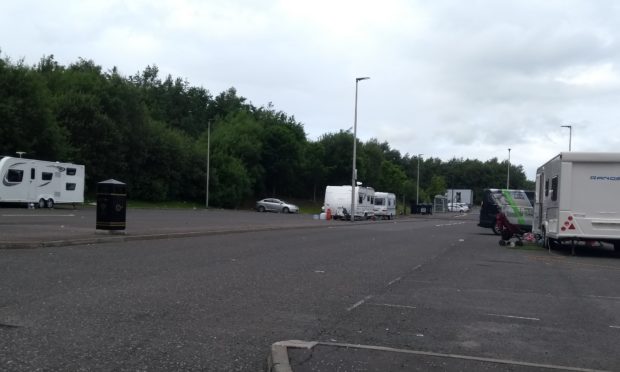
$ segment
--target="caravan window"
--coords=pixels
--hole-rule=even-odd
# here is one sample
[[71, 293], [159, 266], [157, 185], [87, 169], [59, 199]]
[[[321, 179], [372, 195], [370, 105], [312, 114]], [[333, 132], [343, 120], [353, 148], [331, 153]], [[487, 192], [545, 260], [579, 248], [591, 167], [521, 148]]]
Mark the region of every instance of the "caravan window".
[[373, 204], [380, 206], [385, 205], [384, 200], [383, 198], [377, 197], [379, 198], [375, 198], [375, 203]]
[[360, 194], [358, 199], [359, 199], [358, 203], [361, 204], [363, 203], [365, 196], [366, 195]]
[[557, 200], [558, 192], [558, 176], [556, 176], [552, 178], [551, 183], [551, 197], [552, 201], [556, 201]]
[[53, 173], [49, 172], [42, 172], [42, 180], [44, 181], [48, 181], [52, 180], [53, 177]]
[[31, 168], [31, 172], [30, 176], [31, 180], [34, 180], [35, 178], [35, 168]]
[[66, 190], [69, 191], [74, 191], [76, 188], [76, 184], [74, 183], [66, 183]]
[[68, 174], [66, 175], [72, 176], [76, 175], [76, 168], [67, 168], [66, 173]]
[[549, 179], [546, 179], [545, 182], [545, 197], [548, 197], [549, 195]]
[[14, 183], [18, 183], [22, 182], [23, 176], [23, 170], [13, 169], [9, 169], [6, 176], [6, 180], [9, 182]]

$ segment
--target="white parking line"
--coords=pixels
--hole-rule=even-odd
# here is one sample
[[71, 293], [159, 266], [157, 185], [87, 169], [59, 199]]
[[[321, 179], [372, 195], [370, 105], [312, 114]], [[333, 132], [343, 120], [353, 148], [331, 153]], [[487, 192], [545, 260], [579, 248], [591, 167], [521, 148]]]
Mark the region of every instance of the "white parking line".
[[505, 315], [488, 313], [485, 315], [492, 316], [501, 317], [517, 319], [528, 320], [536, 321], [540, 321], [540, 319], [539, 318], [525, 317], [510, 315]]
[[412, 309], [416, 309], [416, 307], [415, 306], [401, 305], [394, 304], [378, 303], [368, 303], [368, 305], [377, 306], [387, 307], [398, 308]]
[[367, 296], [363, 299], [360, 301], [359, 301], [348, 308], [346, 310], [349, 312], [354, 309], [360, 306], [373, 297], [374, 296], [371, 295]]
[[434, 225], [437, 227], [452, 226], [464, 224], [467, 222], [457, 222], [455, 223], [440, 224]]
[[616, 300], [620, 300], [620, 297], [605, 296], [589, 295], [588, 297], [594, 298], [611, 299]]
[[620, 326], [615, 326], [611, 325], [613, 326], [608, 326], [611, 328], [620, 329]]
[[400, 281], [401, 279], [401, 277], [398, 277], [388, 283], [387, 286], [390, 286]]
[[2, 217], [75, 217], [75, 215], [73, 214], [69, 214], [65, 215], [2, 215]]

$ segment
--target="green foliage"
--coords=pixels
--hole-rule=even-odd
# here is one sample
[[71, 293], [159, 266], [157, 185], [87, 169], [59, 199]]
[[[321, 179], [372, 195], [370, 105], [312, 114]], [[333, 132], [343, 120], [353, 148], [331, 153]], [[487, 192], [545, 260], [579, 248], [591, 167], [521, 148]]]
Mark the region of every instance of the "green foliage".
[[[130, 198], [150, 202], [181, 200], [203, 203], [205, 196], [208, 139], [210, 143], [210, 207], [239, 208], [267, 195], [299, 200], [313, 212], [321, 203], [326, 185], [347, 185], [351, 184], [353, 135], [349, 132], [326, 133], [317, 141], [308, 141], [302, 124], [272, 106], [255, 107], [231, 88], [213, 97], [206, 88], [192, 86], [187, 80], [169, 75], [161, 79], [157, 65], [149, 66], [132, 76], [122, 77], [115, 68], [107, 72], [91, 60], [80, 59], [68, 66], [59, 65], [52, 56], [45, 56], [34, 67], [0, 57], [0, 154], [10, 155], [24, 150], [30, 158], [76, 162], [86, 165], [86, 194], [93, 194], [97, 182], [111, 178], [127, 183]], [[397, 193], [400, 201], [415, 200], [419, 180], [419, 200], [428, 202], [437, 194], [443, 194], [447, 188], [473, 189], [479, 198], [485, 187], [505, 187], [507, 162], [454, 159], [447, 162], [432, 158], [422, 159], [407, 154], [403, 156], [386, 142], [371, 139], [364, 144], [358, 140], [356, 165], [359, 181], [380, 191]], [[522, 166], [510, 164], [511, 188], [533, 189], [532, 182], [526, 179]]]

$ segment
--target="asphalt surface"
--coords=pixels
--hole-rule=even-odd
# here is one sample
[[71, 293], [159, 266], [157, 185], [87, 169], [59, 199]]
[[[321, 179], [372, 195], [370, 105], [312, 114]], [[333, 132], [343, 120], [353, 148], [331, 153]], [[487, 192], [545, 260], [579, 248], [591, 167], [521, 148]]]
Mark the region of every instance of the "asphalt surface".
[[[475, 215], [446, 215], [361, 223], [317, 221], [310, 216], [223, 211], [130, 211], [126, 236], [137, 240], [55, 247], [43, 242], [70, 238], [91, 239], [94, 232], [94, 211], [79, 210], [64, 218], [58, 209], [36, 216], [37, 211], [0, 209], [0, 241], [32, 249], [0, 249], [0, 370], [177, 370], [252, 371], [265, 370], [267, 356], [273, 357], [273, 345], [286, 340], [312, 341], [312, 347], [285, 347], [286, 359], [293, 371], [335, 371], [496, 370], [519, 371], [558, 370], [620, 370], [617, 347], [620, 336], [620, 261], [606, 248], [581, 249], [574, 258], [565, 251], [548, 252], [536, 247], [500, 248], [490, 230], [477, 227]], [[25, 237], [15, 230], [32, 232]], [[34, 215], [8, 217], [26, 212]], [[271, 364], [275, 371], [284, 366]]]

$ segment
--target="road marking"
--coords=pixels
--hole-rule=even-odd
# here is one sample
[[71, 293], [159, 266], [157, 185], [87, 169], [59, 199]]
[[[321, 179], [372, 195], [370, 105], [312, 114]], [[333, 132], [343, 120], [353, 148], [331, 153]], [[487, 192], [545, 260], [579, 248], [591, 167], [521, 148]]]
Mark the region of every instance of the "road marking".
[[[418, 269], [423, 265], [420, 264], [416, 266], [411, 270], [414, 271]], [[431, 259], [431, 260], [435, 258], [436, 256]]]
[[520, 366], [558, 370], [566, 371], [589, 372], [603, 372], [603, 370], [599, 370], [584, 368], [545, 364], [515, 361], [516, 360], [501, 359], [478, 357], [454, 354], [448, 354], [431, 352], [414, 350], [399, 349], [388, 347], [341, 343], [329, 342], [319, 342], [316, 344], [352, 349], [359, 349], [383, 351], [435, 357], [457, 359], [500, 364]]
[[615, 326], [611, 325], [613, 326], [608, 326], [611, 328], [620, 329], [620, 326]]
[[388, 283], [387, 286], [390, 286], [400, 281], [401, 279], [401, 277], [398, 277]]
[[457, 222], [455, 223], [440, 224], [434, 225], [437, 227], [454, 226], [464, 224], [467, 222]]
[[526, 320], [539, 321], [541, 320], [539, 318], [525, 317], [516, 316], [510, 315], [505, 315], [488, 313], [486, 315], [492, 316], [509, 318]]
[[363, 299], [354, 304], [348, 308], [346, 310], [349, 312], [354, 309], [360, 306], [373, 297], [372, 295], [368, 295]]
[[416, 309], [416, 307], [415, 306], [401, 305], [394, 304], [378, 303], [368, 303], [368, 305], [377, 306], [389, 307], [398, 308], [412, 309]]
[[60, 215], [21, 215], [18, 214], [14, 215], [2, 215], [2, 217], [75, 217], [75, 215], [74, 214]]
[[587, 296], [593, 298], [612, 299], [615, 300], [620, 300], [620, 297], [603, 296], [591, 295]]

